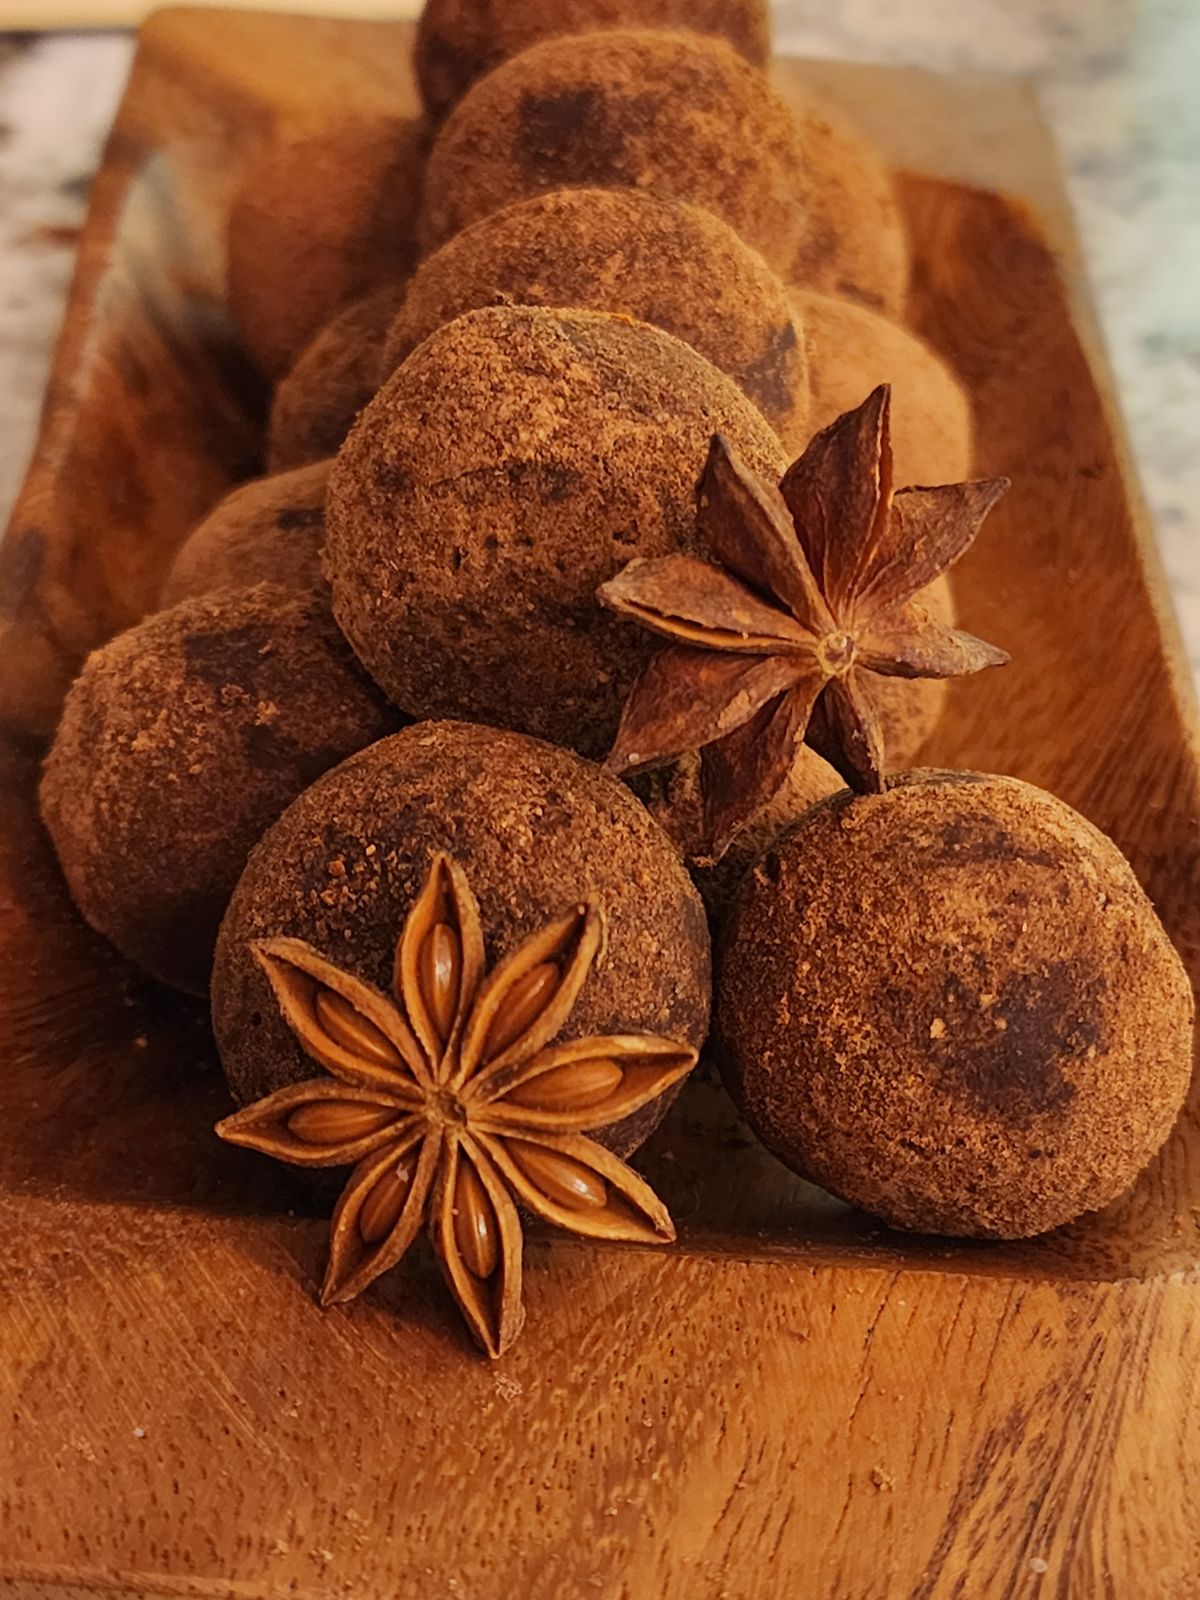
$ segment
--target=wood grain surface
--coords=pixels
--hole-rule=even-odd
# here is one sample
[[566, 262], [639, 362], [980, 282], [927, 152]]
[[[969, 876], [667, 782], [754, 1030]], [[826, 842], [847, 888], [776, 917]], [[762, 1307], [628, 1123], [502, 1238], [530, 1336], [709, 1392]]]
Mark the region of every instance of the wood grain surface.
[[[13, 734], [0, 756], [0, 1590], [24, 1600], [91, 1595], [609, 1600], [886, 1600], [908, 1597], [1184, 1600], [1200, 1593], [1199, 1285], [1200, 1151], [1195, 1096], [1168, 1147], [1128, 1198], [1071, 1228], [1024, 1246], [919, 1241], [891, 1234], [791, 1177], [746, 1136], [712, 1082], [695, 1081], [641, 1160], [678, 1218], [680, 1246], [661, 1254], [534, 1234], [528, 1249], [526, 1334], [497, 1366], [475, 1357], [428, 1259], [415, 1260], [349, 1309], [316, 1309], [327, 1224], [288, 1172], [217, 1143], [210, 1126], [227, 1106], [201, 1011], [144, 983], [74, 917], [32, 810], [37, 744], [80, 652], [138, 612], [194, 514], [259, 450], [260, 409], [222, 312], [223, 216], [241, 166], [283, 125], [335, 114], [348, 92], [393, 111], [409, 88], [406, 28], [170, 12], [148, 29], [97, 193], [33, 472], [0, 560], [6, 615], [0, 709]], [[856, 111], [899, 162], [919, 262], [913, 320], [964, 376], [975, 406], [982, 472], [1007, 471], [1015, 487], [960, 574], [964, 623], [1013, 650], [1014, 666], [955, 691], [929, 760], [1012, 772], [1050, 787], [1110, 831], [1133, 860], [1195, 976], [1200, 970], [1200, 784], [1193, 708], [1156, 555], [1127, 462], [1049, 146], [1024, 90], [1002, 82], [785, 62], [781, 82], [814, 82]]]

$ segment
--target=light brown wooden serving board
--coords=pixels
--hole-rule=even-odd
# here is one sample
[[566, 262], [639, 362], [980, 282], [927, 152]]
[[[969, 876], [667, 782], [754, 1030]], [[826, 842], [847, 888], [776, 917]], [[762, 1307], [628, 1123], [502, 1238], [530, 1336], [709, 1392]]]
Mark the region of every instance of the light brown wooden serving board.
[[[239, 172], [281, 126], [411, 103], [410, 28], [175, 11], [148, 25], [95, 195], [35, 463], [0, 558], [0, 714], [6, 726], [0, 836], [0, 1592], [26, 1599], [100, 1594], [451, 1600], [879, 1600], [938, 1596], [1177, 1600], [1200, 1594], [1200, 1440], [1194, 1420], [1200, 1385], [1200, 1132], [1194, 1100], [1165, 1151], [1127, 1199], [1068, 1230], [1026, 1246], [950, 1245], [895, 1236], [792, 1179], [739, 1131], [715, 1087], [694, 1084], [644, 1159], [680, 1224], [680, 1246], [662, 1254], [535, 1236], [528, 1253], [526, 1335], [497, 1367], [473, 1354], [428, 1262], [399, 1272], [355, 1306], [322, 1314], [313, 1303], [327, 1232], [300, 1189], [209, 1133], [225, 1104], [201, 1013], [142, 984], [73, 917], [32, 813], [37, 747], [80, 655], [145, 608], [172, 547], [225, 483], [255, 462], [256, 406], [222, 310], [222, 225]], [[1112, 833], [1134, 862], [1194, 974], [1200, 973], [1200, 787], [1194, 710], [1159, 568], [1085, 300], [1054, 156], [1027, 90], [1012, 82], [784, 62], [781, 83], [814, 83], [851, 107], [896, 159], [919, 258], [913, 319], [971, 387], [984, 473], [1008, 472], [1015, 486], [961, 573], [964, 621], [1013, 650], [1014, 666], [959, 693], [930, 759], [1015, 773], [1051, 788]]]

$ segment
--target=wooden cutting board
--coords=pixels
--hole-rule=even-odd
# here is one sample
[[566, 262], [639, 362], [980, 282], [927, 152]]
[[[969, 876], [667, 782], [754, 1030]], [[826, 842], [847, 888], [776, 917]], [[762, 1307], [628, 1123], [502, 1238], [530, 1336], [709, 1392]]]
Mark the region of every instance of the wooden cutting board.
[[[1126, 1199], [1069, 1229], [1024, 1245], [951, 1244], [896, 1236], [793, 1179], [744, 1135], [715, 1086], [694, 1082], [643, 1160], [681, 1226], [676, 1250], [600, 1249], [541, 1234], [528, 1247], [526, 1334], [495, 1367], [474, 1355], [428, 1261], [399, 1271], [350, 1309], [315, 1308], [327, 1226], [278, 1170], [214, 1141], [210, 1125], [226, 1107], [201, 1012], [142, 983], [72, 915], [32, 810], [37, 744], [83, 651], [140, 612], [186, 528], [257, 450], [256, 422], [223, 306], [223, 223], [240, 171], [284, 125], [411, 105], [410, 28], [182, 10], [148, 24], [93, 203], [36, 459], [0, 558], [0, 773], [0, 1593], [16, 1596], [452, 1597], [456, 1600], [889, 1600], [938, 1596], [1177, 1600], [1198, 1593], [1200, 1152], [1195, 1096], [1163, 1154]], [[1051, 788], [1115, 835], [1147, 886], [1194, 976], [1200, 971], [1200, 773], [1191, 690], [1086, 297], [1055, 158], [1028, 91], [1009, 81], [785, 61], [782, 85], [815, 84], [852, 109], [895, 158], [918, 256], [914, 322], [960, 371], [976, 406], [982, 473], [1008, 472], [1015, 485], [960, 573], [964, 624], [1012, 649], [1014, 665], [955, 694], [930, 760], [1015, 773]]]

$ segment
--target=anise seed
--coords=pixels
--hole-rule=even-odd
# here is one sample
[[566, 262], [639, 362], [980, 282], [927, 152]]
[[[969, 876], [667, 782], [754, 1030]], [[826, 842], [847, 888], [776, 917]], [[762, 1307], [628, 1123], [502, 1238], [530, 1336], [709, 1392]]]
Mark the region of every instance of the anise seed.
[[528, 1029], [549, 1003], [560, 982], [559, 968], [553, 963], [544, 962], [531, 969], [512, 985], [495, 1014], [489, 1029], [483, 1054], [485, 1061], [495, 1059]]
[[432, 1022], [442, 1044], [447, 1042], [452, 1030], [459, 997], [462, 962], [461, 939], [456, 929], [444, 922], [439, 922], [430, 930], [422, 946], [420, 960], [420, 987], [431, 1015]]
[[378, 1180], [360, 1209], [358, 1219], [358, 1230], [365, 1244], [374, 1244], [387, 1237], [399, 1220], [407, 1200], [415, 1170], [415, 1157], [412, 1163], [403, 1158], [396, 1167], [389, 1168]]
[[564, 1207], [579, 1210], [599, 1209], [607, 1203], [608, 1195], [604, 1179], [578, 1161], [546, 1147], [522, 1140], [510, 1139], [507, 1144], [510, 1155], [524, 1174], [548, 1199]]
[[299, 1107], [287, 1118], [287, 1129], [296, 1137], [307, 1143], [315, 1145], [334, 1145], [359, 1139], [377, 1131], [398, 1120], [399, 1112], [389, 1108], [351, 1102], [317, 1102]]
[[386, 1036], [339, 994], [329, 988], [319, 988], [313, 1003], [316, 1020], [330, 1038], [348, 1052], [377, 1065], [393, 1067], [403, 1065], [402, 1057]]
[[528, 1107], [553, 1111], [583, 1110], [601, 1104], [611, 1096], [621, 1082], [624, 1075], [622, 1067], [613, 1059], [596, 1058], [569, 1063], [542, 1074], [513, 1090], [508, 1097], [509, 1101]]
[[455, 1238], [460, 1255], [468, 1270], [478, 1279], [488, 1279], [495, 1271], [499, 1260], [498, 1228], [492, 1203], [474, 1167], [464, 1159], [459, 1165], [454, 1198], [454, 1220]]

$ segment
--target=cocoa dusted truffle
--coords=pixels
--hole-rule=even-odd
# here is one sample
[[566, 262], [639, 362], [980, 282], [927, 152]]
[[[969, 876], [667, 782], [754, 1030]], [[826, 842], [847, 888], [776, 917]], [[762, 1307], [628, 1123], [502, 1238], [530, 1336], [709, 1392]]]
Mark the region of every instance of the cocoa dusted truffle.
[[421, 220], [422, 245], [430, 251], [467, 225], [515, 200], [550, 190], [578, 187], [635, 188], [662, 198], [691, 201], [719, 215], [783, 274], [790, 271], [808, 233], [811, 186], [806, 157], [793, 113], [762, 74], [721, 39], [686, 33], [611, 31], [546, 40], [505, 63], [471, 89], [447, 119], [430, 153]]
[[246, 587], [265, 581], [307, 594], [322, 586], [320, 554], [324, 533], [324, 508], [331, 461], [327, 460], [292, 471], [279, 473], [242, 485], [223, 498], [181, 546], [165, 579], [160, 599], [162, 608], [221, 589]]
[[684, 549], [695, 537], [696, 489], [713, 433], [724, 432], [760, 471], [779, 477], [787, 458], [769, 424], [733, 383], [682, 342], [646, 324], [606, 314], [511, 307], [475, 311], [442, 328], [416, 350], [365, 410], [339, 456], [330, 480], [325, 560], [338, 621], [368, 669], [397, 704], [416, 717], [457, 715], [532, 732], [596, 755], [611, 741], [625, 692], [654, 649], [654, 639], [603, 611], [594, 592], [632, 557]]
[[423, 100], [431, 116], [439, 120], [473, 83], [502, 62], [548, 36], [588, 32], [605, 27], [681, 27], [700, 33], [721, 35], [752, 63], [765, 67], [770, 55], [770, 16], [766, 0], [500, 0], [427, 0], [418, 28], [415, 63]]
[[624, 313], [662, 328], [689, 344], [734, 380], [759, 407], [789, 447], [799, 449], [809, 436], [803, 350], [785, 287], [759, 255], [718, 218], [694, 205], [660, 200], [633, 190], [580, 189], [554, 192], [513, 205], [468, 227], [425, 261], [415, 273], [386, 345], [383, 368], [390, 374], [426, 336], [461, 313], [494, 304], [518, 303]]
[[[906, 226], [900, 213], [891, 172], [871, 143], [840, 114], [807, 91], [796, 97], [799, 134], [810, 178], [809, 227], [787, 274], [795, 284], [852, 300], [897, 319], [903, 315], [909, 289], [911, 254]], [[860, 385], [861, 392], [872, 384]]]
[[41, 810], [73, 897], [86, 920], [126, 955], [162, 981], [198, 994], [205, 992], [219, 919], [253, 844], [290, 801], [331, 765], [395, 728], [399, 720], [360, 671], [328, 614], [327, 603], [265, 584], [183, 603], [144, 621], [93, 653], [70, 691], [40, 785]]
[[272, 472], [284, 472], [336, 455], [358, 413], [377, 392], [383, 374], [382, 355], [385, 339], [405, 293], [400, 285], [389, 285], [346, 308], [321, 330], [276, 389], [269, 425], [268, 466]]
[[814, 432], [828, 425], [880, 382], [892, 385], [892, 446], [896, 482], [904, 484], [939, 484], [959, 481], [969, 476], [972, 462], [973, 431], [969, 399], [955, 375], [928, 345], [904, 327], [862, 307], [812, 291], [795, 289], [792, 298], [807, 349], [810, 390], [810, 426]]
[[836, 797], [813, 812], [750, 876], [727, 925], [717, 987], [717, 1027], [726, 1082], [763, 1141], [794, 1170], [897, 1227], [942, 1234], [1008, 1238], [1034, 1235], [1102, 1206], [1127, 1189], [1165, 1140], [1182, 1104], [1191, 1076], [1193, 1001], [1186, 973], [1130, 868], [1112, 842], [1055, 797], [1013, 779], [937, 772], [914, 774], [879, 795]]
[[[564, 1040], [616, 1034], [656, 1034], [698, 1049], [707, 1034], [710, 989], [708, 933], [702, 905], [668, 841], [627, 790], [568, 752], [523, 737], [461, 723], [418, 724], [343, 763], [296, 800], [253, 852], [222, 923], [213, 976], [213, 1021], [221, 1057], [234, 1094], [244, 1104], [315, 1074], [280, 1012], [250, 941], [285, 938], [301, 940], [354, 976], [389, 991], [396, 941], [439, 853], [455, 861], [478, 901], [488, 971], [531, 934], [589, 901], [603, 917], [604, 941], [560, 1037]], [[647, 1138], [669, 1103], [661, 1098], [600, 1137], [623, 1155]]]
[[252, 167], [233, 202], [228, 229], [228, 295], [231, 312], [252, 357], [267, 377], [277, 378], [287, 373], [316, 334], [343, 308], [379, 287], [403, 278], [412, 261], [415, 218], [424, 159], [425, 135], [415, 120], [377, 118], [346, 122], [286, 139]]

